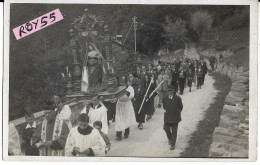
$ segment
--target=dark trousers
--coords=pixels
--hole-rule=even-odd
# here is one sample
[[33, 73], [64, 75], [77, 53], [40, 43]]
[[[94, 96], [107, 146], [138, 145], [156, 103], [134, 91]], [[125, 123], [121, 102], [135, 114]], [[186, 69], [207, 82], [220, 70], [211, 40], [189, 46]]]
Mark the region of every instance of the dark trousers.
[[185, 83], [185, 79], [179, 81], [180, 94], [183, 94]]
[[202, 80], [201, 85], [204, 85], [205, 75], [204, 73], [202, 76]]
[[214, 65], [215, 67], [215, 64], [214, 63], [210, 63], [210, 65], [213, 72], [215, 69]]
[[197, 77], [197, 89], [200, 88], [201, 88], [202, 83], [202, 79], [204, 78], [201, 77]]
[[135, 114], [136, 122], [139, 123], [144, 123], [145, 121], [145, 112], [142, 112], [142, 111], [138, 114], [139, 109], [136, 108], [135, 110]]
[[164, 123], [164, 127], [163, 129], [165, 130], [167, 137], [170, 142], [171, 145], [174, 146], [175, 146], [176, 141], [177, 137], [177, 135], [178, 123]]
[[178, 82], [176, 81], [172, 81], [172, 84], [176, 92], [178, 91]]
[[192, 87], [192, 79], [188, 79], [188, 87]]
[[[130, 132], [130, 127], [128, 128], [126, 128], [124, 134], [124, 136], [129, 136]], [[116, 137], [122, 137], [122, 131], [117, 131], [116, 133]]]

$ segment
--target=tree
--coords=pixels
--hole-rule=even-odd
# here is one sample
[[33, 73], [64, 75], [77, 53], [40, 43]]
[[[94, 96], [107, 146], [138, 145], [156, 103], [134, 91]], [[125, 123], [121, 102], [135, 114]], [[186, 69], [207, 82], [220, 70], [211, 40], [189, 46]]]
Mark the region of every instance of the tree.
[[200, 37], [202, 37], [203, 32], [207, 31], [207, 30], [211, 29], [212, 23], [213, 23], [213, 19], [211, 15], [206, 11], [202, 11], [200, 10], [198, 11], [197, 11], [191, 15], [191, 27], [197, 32]]
[[177, 20], [173, 22], [167, 15], [166, 17], [166, 22], [163, 26], [164, 31], [165, 33], [161, 36], [165, 37], [166, 41], [166, 45], [170, 47], [172, 47], [175, 49], [179, 49], [177, 48], [183, 47], [187, 39], [187, 35], [186, 22], [180, 19], [181, 18], [175, 19]]

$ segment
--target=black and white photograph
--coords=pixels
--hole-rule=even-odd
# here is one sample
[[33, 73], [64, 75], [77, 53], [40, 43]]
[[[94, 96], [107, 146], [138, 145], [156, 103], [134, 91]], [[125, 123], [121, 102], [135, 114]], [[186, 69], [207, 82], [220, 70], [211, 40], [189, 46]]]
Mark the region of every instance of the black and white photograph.
[[224, 1], [204, 3], [170, 2], [143, 3], [133, 2], [121, 4], [117, 1], [104, 4], [84, 1], [38, 1], [5, 1], [4, 46], [3, 107], [3, 160], [56, 160], [130, 161], [140, 160], [147, 161], [155, 159], [173, 161], [180, 158], [188, 160], [204, 159], [210, 161], [218, 160], [255, 161], [257, 152], [257, 62], [257, 1]]

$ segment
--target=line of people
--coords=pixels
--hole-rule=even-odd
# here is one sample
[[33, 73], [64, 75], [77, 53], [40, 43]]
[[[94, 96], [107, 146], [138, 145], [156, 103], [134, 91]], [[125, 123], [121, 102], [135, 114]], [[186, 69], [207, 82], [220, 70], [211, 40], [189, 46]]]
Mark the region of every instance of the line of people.
[[[147, 68], [143, 66], [134, 73], [122, 78], [126, 81], [120, 81], [122, 85], [126, 85], [126, 90], [125, 94], [117, 100], [103, 100], [101, 96], [96, 95], [92, 98], [91, 103], [84, 107], [78, 118], [78, 125], [72, 129], [71, 120], [71, 111], [68, 105], [63, 105], [60, 96], [54, 96], [54, 104], [50, 102], [45, 109], [44, 113], [45, 117], [42, 123], [36, 126], [33, 114], [26, 115], [27, 124], [22, 137], [25, 142], [25, 155], [56, 156], [105, 156], [111, 146], [108, 135], [110, 121], [115, 122], [116, 140], [121, 141], [123, 138], [123, 131], [125, 139], [129, 137], [131, 126], [135, 125], [141, 130], [144, 128], [143, 124], [147, 121], [151, 120], [156, 107], [165, 109], [164, 123], [164, 129], [167, 135], [172, 150], [174, 149], [177, 135], [177, 130], [178, 124], [181, 120], [180, 114], [183, 107], [181, 99], [176, 93], [183, 94], [185, 86], [189, 86], [189, 91], [191, 91], [192, 83], [197, 83], [197, 89], [200, 89], [204, 82], [205, 75], [207, 74], [207, 65], [202, 57], [199, 61], [185, 58], [183, 61], [177, 59], [171, 64], [162, 63], [156, 66], [149, 63]], [[10, 155], [14, 153], [10, 147]]]

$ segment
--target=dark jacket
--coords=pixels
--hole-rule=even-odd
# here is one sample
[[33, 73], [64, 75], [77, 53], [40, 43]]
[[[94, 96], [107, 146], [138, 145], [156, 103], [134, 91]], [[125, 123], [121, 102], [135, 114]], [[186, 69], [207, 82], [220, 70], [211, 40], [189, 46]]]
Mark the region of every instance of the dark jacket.
[[25, 149], [24, 153], [25, 151], [25, 155], [30, 156], [37, 156], [39, 155], [39, 151], [36, 147], [32, 146], [31, 145], [31, 139], [36, 130], [36, 128], [32, 127], [30, 128], [25, 128], [23, 134], [22, 133], [22, 138], [24, 141], [23, 148]]
[[207, 70], [208, 70], [206, 62], [204, 61], [202, 65], [200, 62], [199, 66], [200, 65], [203, 71], [203, 74], [206, 75], [207, 74]]
[[172, 80], [173, 82], [177, 82], [179, 79], [179, 72], [177, 71], [172, 71]]
[[[135, 95], [133, 101], [134, 111], [135, 109], [136, 115], [137, 115], [142, 102], [144, 98], [145, 92], [146, 92], [144, 88], [140, 88], [142, 89], [138, 92], [138, 91], [139, 90], [135, 91]], [[144, 103], [140, 112], [140, 113], [145, 114], [146, 114], [147, 107], [147, 103], [145, 101]]]
[[163, 98], [163, 107], [165, 111], [164, 116], [164, 122], [167, 123], [177, 123], [181, 121], [181, 112], [183, 108], [182, 100], [179, 96], [175, 95], [174, 94], [172, 99], [170, 99], [168, 95]]

